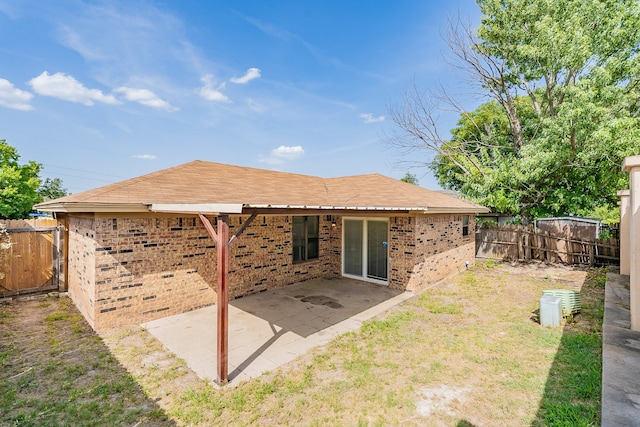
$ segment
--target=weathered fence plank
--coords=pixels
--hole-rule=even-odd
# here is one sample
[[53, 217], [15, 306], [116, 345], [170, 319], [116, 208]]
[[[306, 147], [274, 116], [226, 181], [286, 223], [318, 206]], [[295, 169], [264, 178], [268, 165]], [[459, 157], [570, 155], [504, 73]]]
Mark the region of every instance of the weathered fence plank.
[[592, 266], [601, 263], [619, 263], [619, 240], [614, 238], [603, 240], [590, 241], [572, 238], [562, 235], [554, 235], [547, 231], [535, 231], [530, 227], [526, 227], [514, 225], [490, 225], [484, 224], [479, 226], [476, 232], [476, 256], [480, 258], [489, 258], [507, 260], [527, 260], [534, 259], [552, 263], [579, 264]]
[[[36, 220], [4, 220], [0, 221], [6, 228], [11, 239], [11, 248], [3, 254], [0, 270], [4, 273], [4, 277], [0, 279], [0, 298], [25, 293], [55, 290], [59, 289], [60, 269], [60, 230], [57, 226], [57, 221], [52, 219], [38, 219]], [[56, 259], [56, 267], [54, 270], [54, 259]]]

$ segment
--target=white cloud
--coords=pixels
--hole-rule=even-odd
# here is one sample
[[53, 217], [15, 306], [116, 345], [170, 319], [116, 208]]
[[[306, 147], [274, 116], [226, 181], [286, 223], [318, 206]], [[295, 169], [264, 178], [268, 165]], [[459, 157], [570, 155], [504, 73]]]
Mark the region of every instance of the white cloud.
[[149, 154], [144, 154], [140, 155], [134, 155], [130, 157], [144, 160], [156, 160], [157, 158], [157, 156]]
[[304, 155], [304, 149], [300, 146], [281, 146], [271, 151], [272, 152], [267, 156], [260, 156], [259, 161], [264, 163], [271, 164], [280, 164], [286, 161], [291, 161], [299, 158]]
[[200, 79], [205, 85], [199, 89], [199, 95], [208, 100], [218, 102], [232, 102], [227, 96], [223, 94], [220, 90], [225, 88], [225, 83], [223, 83], [216, 88], [214, 88], [214, 82], [212, 74], [207, 74]]
[[5, 79], [0, 78], [0, 105], [10, 108], [24, 111], [33, 110], [33, 108], [30, 104], [31, 97], [33, 99], [33, 94], [14, 87], [12, 83]]
[[261, 31], [270, 36], [284, 41], [298, 43], [310, 52], [316, 59], [319, 63], [331, 65], [337, 68], [345, 68], [344, 64], [337, 58], [328, 56], [323, 53], [315, 46], [296, 34], [290, 32], [276, 25], [248, 16], [242, 16], [246, 21], [257, 28]]
[[249, 68], [245, 74], [241, 77], [234, 77], [230, 79], [230, 82], [237, 84], [245, 84], [253, 80], [261, 77], [261, 70], [257, 68]]
[[119, 102], [112, 94], [106, 95], [101, 91], [97, 89], [89, 89], [79, 82], [74, 77], [61, 73], [56, 73], [50, 76], [46, 70], [40, 75], [30, 80], [28, 84], [33, 88], [35, 92], [41, 95], [55, 97], [67, 101], [81, 103], [85, 105], [93, 105], [94, 101], [110, 104], [119, 104]]
[[373, 113], [367, 113], [363, 114], [360, 114], [360, 118], [362, 118], [364, 122], [368, 124], [371, 123], [381, 122], [385, 120], [385, 116], [373, 117]]
[[123, 86], [114, 90], [113, 92], [122, 93], [128, 101], [136, 102], [149, 107], [161, 109], [169, 111], [176, 111], [177, 109], [169, 104], [169, 103], [163, 100], [150, 90], [144, 89], [132, 88]]
[[106, 55], [101, 52], [99, 48], [91, 44], [89, 40], [84, 39], [82, 35], [67, 25], [62, 25], [59, 29], [59, 34], [63, 45], [64, 45], [80, 54], [84, 58], [89, 61], [103, 61], [109, 59]]
[[100, 65], [94, 69], [99, 70], [94, 77], [107, 86], [115, 87], [116, 82], [123, 82], [133, 73], [156, 79], [170, 79], [168, 71], [176, 68], [186, 75], [193, 73], [201, 74], [210, 64], [206, 56], [190, 43], [188, 36], [188, 28], [182, 19], [169, 11], [167, 7], [160, 7], [149, 2], [136, 2], [135, 6], [126, 1], [100, 1], [98, 2], [75, 2], [67, 7], [56, 7], [58, 3], [38, 8], [44, 11], [51, 10], [49, 20], [56, 31], [54, 35], [60, 44], [78, 53], [87, 63]]
[[253, 111], [258, 113], [262, 113], [266, 111], [266, 107], [256, 101], [252, 98], [249, 97], [245, 99], [245, 101], [246, 105]]

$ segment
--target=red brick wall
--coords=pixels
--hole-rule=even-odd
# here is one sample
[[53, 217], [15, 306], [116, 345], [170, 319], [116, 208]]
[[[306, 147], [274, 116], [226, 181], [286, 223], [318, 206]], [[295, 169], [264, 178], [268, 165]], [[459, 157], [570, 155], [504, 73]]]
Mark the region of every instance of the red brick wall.
[[[318, 277], [337, 277], [341, 274], [340, 255], [340, 228], [332, 226], [326, 215], [321, 215], [319, 224], [320, 242], [320, 255], [319, 259], [294, 264], [292, 260], [292, 218], [288, 216], [259, 216], [253, 222], [230, 248], [229, 265], [230, 298], [275, 288]], [[240, 217], [231, 217], [230, 235], [241, 226]], [[241, 220], [247, 220], [244, 215]]]
[[[160, 214], [97, 214], [93, 216], [70, 215], [69, 220], [69, 293], [92, 326], [97, 330], [125, 324], [140, 323], [173, 314], [180, 313], [215, 303], [216, 271], [216, 250], [202, 223], [195, 215], [178, 217]], [[237, 240], [232, 243], [229, 253], [229, 296], [233, 298], [318, 277], [339, 277], [341, 273], [342, 217], [320, 215], [320, 255], [319, 259], [293, 264], [292, 259], [292, 216], [258, 216]], [[465, 261], [474, 261], [474, 220], [470, 218], [469, 237], [462, 237], [462, 215], [419, 215], [407, 217], [392, 217], [389, 221], [390, 288], [417, 291], [465, 267]], [[230, 235], [234, 234], [249, 216], [230, 216]]]
[[391, 267], [389, 285], [394, 288], [415, 291], [422, 289], [450, 275], [465, 269], [467, 260], [470, 266], [475, 262], [475, 222], [473, 214], [469, 219], [469, 235], [462, 237], [462, 215], [416, 215], [418, 216], [391, 218], [390, 224], [390, 247]]
[[[197, 216], [174, 217], [165, 215], [97, 215], [93, 219], [70, 217], [70, 224], [83, 223], [92, 238], [70, 237], [70, 254], [84, 254], [81, 261], [70, 265], [70, 293], [74, 295], [89, 294], [87, 302], [78, 297], [73, 299], [87, 306], [82, 312], [97, 330], [128, 323], [140, 323], [173, 314], [184, 312], [215, 303], [216, 271], [216, 253], [213, 242]], [[334, 228], [328, 216], [320, 216], [320, 258], [302, 263], [292, 264], [291, 217], [277, 216], [258, 216], [229, 249], [229, 294], [231, 298], [270, 289], [313, 278], [340, 275], [340, 232], [339, 219]], [[249, 216], [230, 216], [230, 235], [234, 233]], [[79, 280], [71, 280], [71, 271]]]
[[390, 261], [389, 274], [389, 285], [391, 288], [404, 290], [409, 280], [416, 261], [415, 248], [415, 217], [391, 217], [389, 223], [389, 257]]
[[68, 272], [68, 292], [73, 301], [92, 327], [95, 327], [94, 321], [95, 317], [94, 309], [95, 295], [95, 225], [93, 215], [89, 216], [71, 216], [68, 226], [69, 251], [67, 264]]

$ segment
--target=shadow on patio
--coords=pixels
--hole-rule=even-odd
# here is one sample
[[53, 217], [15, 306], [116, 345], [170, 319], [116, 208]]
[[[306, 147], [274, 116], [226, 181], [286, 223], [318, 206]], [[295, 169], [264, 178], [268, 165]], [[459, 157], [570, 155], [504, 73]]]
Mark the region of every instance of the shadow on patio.
[[[315, 279], [229, 301], [229, 380], [231, 384], [259, 376], [291, 361], [315, 347], [326, 344], [334, 337], [349, 331], [357, 330], [364, 322], [414, 295], [356, 280], [342, 279]], [[202, 378], [216, 380], [216, 307], [212, 306], [190, 312], [149, 322], [142, 325], [169, 349], [182, 359]]]

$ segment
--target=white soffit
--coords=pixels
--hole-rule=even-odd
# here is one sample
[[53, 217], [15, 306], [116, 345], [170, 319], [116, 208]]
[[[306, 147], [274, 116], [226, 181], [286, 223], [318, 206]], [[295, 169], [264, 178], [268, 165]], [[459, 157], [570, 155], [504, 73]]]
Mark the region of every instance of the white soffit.
[[216, 213], [237, 214], [242, 213], [243, 204], [151, 204], [148, 209], [153, 212], [174, 213]]

